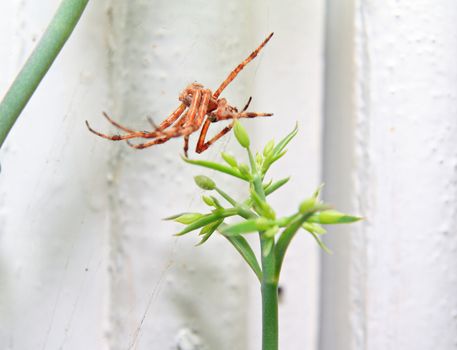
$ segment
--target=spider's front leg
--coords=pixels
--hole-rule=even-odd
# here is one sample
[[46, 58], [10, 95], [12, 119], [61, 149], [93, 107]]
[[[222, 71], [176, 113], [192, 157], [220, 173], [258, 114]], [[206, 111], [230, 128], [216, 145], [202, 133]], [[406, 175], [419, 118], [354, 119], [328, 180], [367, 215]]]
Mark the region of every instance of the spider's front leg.
[[154, 138], [158, 136], [162, 130], [175, 122], [183, 113], [187, 107], [184, 103], [181, 103], [179, 107], [172, 113], [159, 125], [157, 129], [151, 132], [143, 131], [136, 131], [128, 128], [118, 123], [109, 117], [107, 113], [103, 112], [103, 116], [113, 125], [119, 129], [124, 131], [127, 133], [123, 135], [110, 135], [104, 134], [93, 129], [86, 119], [86, 125], [89, 130], [93, 133], [103, 138], [108, 139], [113, 141], [126, 140], [134, 138]]
[[[197, 141], [196, 153], [201, 153], [208, 149], [211, 145], [219, 139], [230, 131], [233, 127], [236, 119], [241, 118], [252, 118], [260, 116], [272, 116], [272, 113], [246, 112], [245, 111], [248, 107], [252, 99], [250, 98], [240, 114], [235, 107], [230, 106], [224, 98], [223, 98], [218, 101], [218, 107], [215, 112], [209, 114], [208, 118], [206, 119], [201, 131], [198, 142]], [[231, 123], [225, 127], [209, 140], [205, 142], [205, 140], [210, 124], [218, 121], [225, 120], [229, 120], [232, 119]]]

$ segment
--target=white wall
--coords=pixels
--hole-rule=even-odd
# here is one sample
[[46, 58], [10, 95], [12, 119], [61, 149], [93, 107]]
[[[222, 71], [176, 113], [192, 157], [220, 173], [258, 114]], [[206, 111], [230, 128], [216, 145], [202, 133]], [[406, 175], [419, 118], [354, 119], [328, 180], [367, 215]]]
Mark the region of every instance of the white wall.
[[322, 349], [382, 350], [387, 349], [455, 349], [457, 345], [457, 241], [456, 221], [457, 203], [457, 37], [455, 27], [457, 16], [457, 3], [453, 1], [383, 1], [328, 1], [326, 60], [325, 156], [324, 178], [328, 185], [326, 199], [366, 217], [364, 222], [347, 230], [349, 234], [329, 236], [329, 242], [338, 254], [323, 259], [323, 294], [320, 344]]
[[[101, 116], [103, 109], [129, 126], [145, 128], [148, 115], [159, 121], [177, 105], [177, 97], [184, 85], [196, 80], [213, 89], [271, 30], [276, 35], [262, 53], [227, 90], [225, 95], [234, 105], [243, 105], [249, 96], [253, 96], [252, 110], [271, 111], [276, 115], [269, 121], [246, 121], [259, 148], [266, 140], [286, 134], [299, 120], [301, 132], [275, 176], [293, 175], [293, 179], [286, 190], [272, 197], [275, 205], [287, 214], [320, 183], [320, 120], [323, 20], [323, 2], [237, 1], [191, 1], [180, 3], [112, 0], [91, 2], [73, 35], [11, 133], [0, 155], [0, 347], [15, 349], [129, 349], [173, 349], [180, 345], [184, 350], [192, 329], [208, 349], [258, 349], [260, 329], [259, 291], [255, 279], [232, 248], [221, 237], [215, 237], [202, 247], [195, 249], [196, 235], [178, 239], [171, 236], [179, 227], [161, 220], [164, 216], [198, 207], [201, 192], [193, 185], [192, 174], [203, 172], [185, 165], [179, 158], [183, 145], [178, 139], [152, 149], [136, 151], [121, 143], [112, 143], [89, 134], [84, 125], [85, 118], [98, 130], [111, 130]], [[311, 239], [302, 235], [294, 243], [286, 263], [282, 284], [285, 293], [281, 307], [281, 345], [283, 349], [315, 348], [317, 336], [318, 284], [318, 252]], [[57, 6], [59, 1], [7, 1], [0, 2], [0, 90], [2, 95], [45, 27]], [[237, 147], [230, 136], [215, 144], [202, 158], [216, 159], [218, 152]], [[226, 182], [233, 192], [240, 194], [242, 190], [235, 183]]]

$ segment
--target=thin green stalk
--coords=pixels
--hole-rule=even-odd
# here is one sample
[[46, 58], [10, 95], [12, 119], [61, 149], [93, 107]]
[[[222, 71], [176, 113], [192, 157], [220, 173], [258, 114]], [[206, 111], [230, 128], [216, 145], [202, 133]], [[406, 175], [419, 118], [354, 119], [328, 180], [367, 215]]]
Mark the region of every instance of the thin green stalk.
[[33, 52], [25, 64], [0, 104], [0, 148], [12, 127], [36, 89], [75, 27], [85, 8], [89, 0], [63, 0], [60, 5], [46, 31]]
[[262, 282], [262, 288], [261, 286], [262, 296], [262, 350], [278, 350], [278, 285], [275, 283], [266, 283]]
[[264, 254], [268, 246], [267, 239], [261, 236], [260, 235], [262, 256], [261, 260], [263, 273], [261, 283], [262, 309], [262, 350], [278, 350], [278, 340], [279, 336], [278, 327], [278, 282], [276, 277], [274, 248], [269, 250], [268, 254]]
[[[263, 232], [259, 232], [260, 243], [261, 247], [261, 256], [262, 274], [261, 285], [262, 307], [262, 350], [278, 350], [278, 340], [279, 336], [278, 327], [278, 285], [275, 260], [275, 255], [274, 242], [270, 241], [274, 238], [267, 238], [263, 236]], [[259, 174], [251, 150], [247, 148], [253, 175], [252, 183], [256, 193], [264, 201], [266, 197], [261, 178]]]

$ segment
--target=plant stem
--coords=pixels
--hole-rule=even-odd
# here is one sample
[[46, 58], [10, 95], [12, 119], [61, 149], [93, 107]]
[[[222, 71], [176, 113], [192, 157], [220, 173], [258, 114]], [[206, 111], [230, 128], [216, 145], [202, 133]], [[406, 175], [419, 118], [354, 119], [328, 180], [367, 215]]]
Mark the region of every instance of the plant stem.
[[278, 350], [278, 282], [276, 278], [275, 267], [275, 258], [274, 249], [271, 249], [267, 255], [264, 255], [267, 239], [261, 236], [262, 264], [262, 268], [263, 274], [261, 284], [262, 306], [262, 350]]
[[[274, 242], [274, 238], [266, 238], [263, 234], [263, 232], [259, 232], [259, 236], [261, 248], [262, 280], [261, 281], [262, 308], [262, 350], [278, 350], [278, 277], [276, 271], [275, 255]], [[251, 165], [253, 175], [252, 184], [258, 196], [264, 201], [266, 197], [263, 187], [261, 176], [259, 175], [251, 149], [247, 149]], [[267, 248], [271, 244], [273, 239], [273, 248]]]
[[63, 0], [47, 29], [37, 46], [25, 64], [0, 104], [0, 146], [2, 145], [12, 127], [25, 106], [43, 78], [72, 32], [84, 10], [89, 0]]

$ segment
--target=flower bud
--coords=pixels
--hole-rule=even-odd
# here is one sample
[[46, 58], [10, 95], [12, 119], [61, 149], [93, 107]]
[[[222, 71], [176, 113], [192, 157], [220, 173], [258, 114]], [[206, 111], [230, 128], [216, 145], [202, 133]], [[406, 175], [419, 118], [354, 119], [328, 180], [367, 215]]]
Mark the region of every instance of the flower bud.
[[234, 133], [240, 145], [244, 148], [248, 148], [250, 144], [250, 140], [248, 135], [245, 129], [242, 125], [242, 124], [237, 121], [236, 121], [234, 125]]
[[312, 223], [327, 224], [332, 224], [349, 223], [361, 220], [361, 218], [347, 215], [338, 211], [334, 210], [325, 210], [311, 216], [308, 221]]
[[203, 194], [202, 198], [203, 202], [209, 206], [216, 206], [212, 198], [207, 196], [204, 196]]
[[242, 164], [239, 164], [238, 168], [241, 174], [248, 177], [250, 176], [250, 169], [248, 165], [244, 163], [240, 163]]
[[263, 156], [266, 158], [268, 158], [272, 153], [274, 146], [275, 143], [274, 140], [270, 140], [266, 145], [264, 148], [263, 152]]
[[222, 151], [221, 156], [225, 162], [229, 164], [229, 165], [233, 167], [237, 167], [237, 162], [235, 158], [235, 157], [230, 154], [223, 152]]
[[271, 221], [263, 217], [259, 217], [256, 221], [256, 226], [259, 231], [264, 231], [270, 228], [271, 226]]
[[305, 214], [307, 212], [311, 211], [314, 207], [316, 203], [316, 198], [312, 197], [305, 200], [301, 203], [299, 207], [299, 211], [301, 214]]
[[185, 213], [173, 219], [174, 221], [183, 224], [188, 225], [194, 222], [199, 219], [203, 216], [203, 214], [197, 213]]
[[195, 182], [201, 189], [206, 190], [214, 190], [216, 186], [215, 182], [208, 177], [203, 175], [199, 175], [194, 177]]

